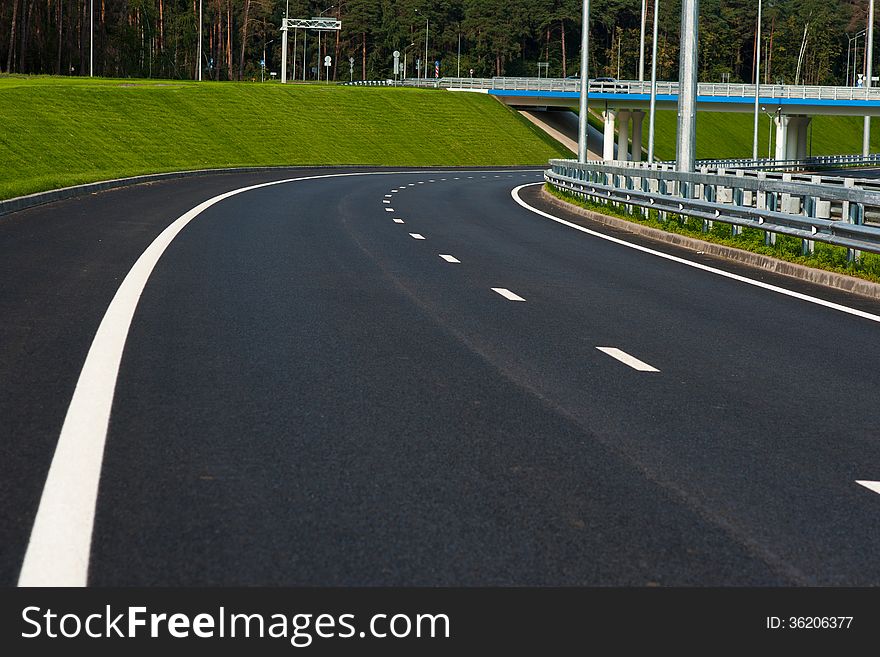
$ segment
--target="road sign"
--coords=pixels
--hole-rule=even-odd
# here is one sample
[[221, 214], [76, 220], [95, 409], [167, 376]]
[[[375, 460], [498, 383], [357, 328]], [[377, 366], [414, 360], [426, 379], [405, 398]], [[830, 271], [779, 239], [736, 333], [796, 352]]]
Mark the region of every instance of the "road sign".
[[332, 60], [331, 56], [327, 55], [329, 56], [325, 56], [324, 61], [324, 65], [328, 67], [331, 65]]
[[400, 51], [396, 50], [394, 51], [393, 52], [393, 56], [395, 59], [399, 59], [400, 55]]

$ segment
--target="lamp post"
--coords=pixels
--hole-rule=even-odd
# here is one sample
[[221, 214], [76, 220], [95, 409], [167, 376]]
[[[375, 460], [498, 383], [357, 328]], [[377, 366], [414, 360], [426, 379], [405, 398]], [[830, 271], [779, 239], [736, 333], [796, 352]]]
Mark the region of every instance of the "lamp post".
[[94, 0], [90, 0], [90, 54], [89, 73], [90, 77], [93, 77], [93, 68], [94, 24]]
[[[321, 76], [321, 68], [322, 64], [321, 59], [322, 55], [321, 46], [321, 34], [322, 30], [319, 29], [318, 32], [318, 79], [320, 82]], [[319, 17], [323, 16], [323, 14], [332, 9], [337, 5], [332, 5], [319, 13]], [[327, 74], [329, 77], [329, 69]]]
[[263, 64], [261, 68], [261, 82], [265, 81], [264, 80], [264, 73], [266, 66], [266, 45], [270, 45], [276, 40], [274, 39], [268, 42], [264, 42], [263, 49], [263, 56], [262, 60]]
[[588, 138], [588, 103], [589, 81], [588, 69], [589, 39], [589, 20], [590, 0], [583, 0], [582, 11], [582, 29], [580, 75], [580, 91], [578, 125], [578, 163], [586, 163], [588, 158], [587, 142]]
[[756, 35], [756, 52], [754, 69], [755, 73], [754, 123], [752, 159], [757, 161], [758, 152], [759, 105], [760, 69], [761, 47], [761, 28], [762, 0], [758, 0]]
[[649, 111], [649, 130], [648, 153], [648, 160], [649, 164], [653, 162], [654, 158], [655, 122], [657, 69], [658, 33], [659, 0], [654, 0], [653, 29], [651, 76], [651, 87]]
[[647, 5], [647, 0], [642, 0], [641, 17], [639, 63], [638, 79], [640, 83], [644, 81], [644, 66], [645, 44], [646, 23]]
[[850, 75], [850, 59], [851, 61], [850, 53], [854, 41], [856, 42], [860, 37], [866, 33], [866, 30], [862, 30], [851, 37], [848, 38], [847, 64], [846, 83], [847, 86], [855, 86], [854, 76], [855, 78], [856, 67], [855, 63], [857, 55], [854, 53], [852, 58], [853, 64], [853, 76], [852, 81]]
[[203, 0], [199, 0], [199, 26], [198, 31], [197, 76], [198, 81], [202, 81], [202, 42], [203, 4]]
[[409, 45], [404, 48], [403, 77], [404, 81], [406, 78], [407, 64], [407, 60], [408, 50], [414, 46], [415, 46], [415, 42], [411, 42]]
[[[423, 79], [427, 81], [428, 59], [428, 49], [429, 27], [429, 18], [425, 16], [426, 20], [425, 45], [425, 54], [423, 70]], [[417, 8], [415, 12], [421, 15], [425, 15]]]
[[[872, 83], [873, 38], [874, 16], [874, 0], [870, 0], [867, 33], [866, 60], [866, 71], [865, 89], [870, 88]], [[864, 116], [863, 144], [862, 153], [863, 157], [867, 157], [870, 149], [870, 132], [871, 116]]]

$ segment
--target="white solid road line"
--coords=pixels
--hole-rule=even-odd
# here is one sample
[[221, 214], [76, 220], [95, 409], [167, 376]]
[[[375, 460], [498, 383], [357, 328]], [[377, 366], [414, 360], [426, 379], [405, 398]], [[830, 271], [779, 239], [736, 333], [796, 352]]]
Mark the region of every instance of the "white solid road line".
[[880, 494], [880, 481], [856, 480], [856, 483], [876, 493]]
[[511, 301], [517, 301], [521, 302], [525, 301], [525, 299], [505, 288], [490, 288], [495, 292], [507, 299]]
[[424, 173], [417, 170], [325, 174], [278, 180], [239, 188], [208, 199], [185, 213], [163, 230], [142, 254], [120, 284], [95, 334], [80, 374], [64, 420], [45, 482], [18, 580], [18, 586], [82, 587], [87, 585], [91, 545], [98, 489], [110, 416], [122, 354], [137, 305], [150, 276], [163, 253], [184, 227], [210, 207], [228, 198], [253, 190], [294, 182], [362, 176], [410, 175]]
[[459, 260], [453, 256], [445, 254], [439, 254], [439, 258], [440, 257], [444, 260], [449, 263], [457, 263], [461, 264]]
[[780, 294], [880, 323], [880, 315], [870, 313], [801, 293], [712, 267], [701, 263], [695, 262], [623, 240], [577, 225], [531, 206], [519, 197], [519, 191], [526, 187], [544, 184], [543, 181], [521, 185], [511, 190], [511, 195], [515, 202], [524, 208], [538, 215], [592, 236], [632, 249], [743, 283], [771, 291]]
[[403, 219], [398, 218], [394, 218], [393, 221], [394, 223], [403, 224], [405, 223]]
[[636, 370], [644, 372], [658, 372], [661, 371], [621, 350], [613, 347], [595, 347], [600, 351], [623, 363]]
[[409, 233], [409, 235], [414, 239], [419, 240], [423, 240], [426, 238], [420, 234], [416, 233]]

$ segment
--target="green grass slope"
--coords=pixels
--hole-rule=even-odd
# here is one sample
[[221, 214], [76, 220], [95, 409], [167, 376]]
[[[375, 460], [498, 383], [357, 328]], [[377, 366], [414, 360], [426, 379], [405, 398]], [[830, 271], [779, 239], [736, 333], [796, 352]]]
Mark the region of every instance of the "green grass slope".
[[[753, 139], [754, 115], [742, 113], [721, 113], [699, 112], [697, 116], [697, 159], [710, 159], [751, 157]], [[863, 127], [863, 117], [817, 115], [813, 117], [808, 135], [808, 153], [815, 155], [838, 154], [857, 154], [862, 152]], [[675, 160], [677, 114], [673, 111], [657, 111], [655, 123], [655, 152], [657, 157], [663, 160]], [[767, 157], [771, 119], [762, 113], [759, 117], [759, 157]], [[880, 117], [872, 121], [871, 142], [871, 153], [880, 152]], [[643, 130], [644, 149], [647, 149], [647, 118]], [[773, 146], [775, 149], [775, 127], [773, 133]]]
[[397, 88], [346, 87], [322, 85], [187, 82], [0, 76], [0, 199], [64, 186], [138, 174], [192, 169], [246, 166], [345, 164], [404, 166], [459, 166], [544, 164], [549, 158], [564, 156], [569, 152], [502, 104], [483, 94]]

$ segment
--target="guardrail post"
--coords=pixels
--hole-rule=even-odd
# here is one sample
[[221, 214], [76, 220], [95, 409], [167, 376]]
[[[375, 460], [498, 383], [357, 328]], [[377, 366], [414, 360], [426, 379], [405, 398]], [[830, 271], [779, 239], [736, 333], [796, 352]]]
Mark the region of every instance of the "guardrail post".
[[[816, 208], [815, 197], [809, 196], [804, 196], [803, 201], [803, 215], [812, 218], [816, 218]], [[814, 240], [808, 239], [802, 239], [802, 255], [812, 255], [815, 250], [815, 244]]]
[[[847, 221], [852, 224], [860, 225], [864, 224], [865, 207], [864, 204], [847, 201], [843, 202], [843, 220]], [[847, 261], [853, 263], [858, 263], [861, 259], [861, 250], [847, 248]], [[852, 178], [844, 179], [844, 188], [857, 189]]]
[[[765, 209], [775, 211], [778, 205], [776, 193], [764, 190], [759, 187], [756, 196], [756, 209]], [[770, 231], [764, 231], [764, 244], [767, 246], [773, 246], [776, 242], [776, 234]], [[766, 181], [767, 175], [765, 171], [759, 171], [756, 178], [760, 181]]]
[[[717, 187], [712, 185], [704, 184], [702, 187], [702, 199], [713, 204], [717, 197]], [[708, 233], [713, 228], [713, 222], [710, 220], [703, 219], [702, 224], [702, 233]], [[706, 173], [705, 166], [701, 172]]]

